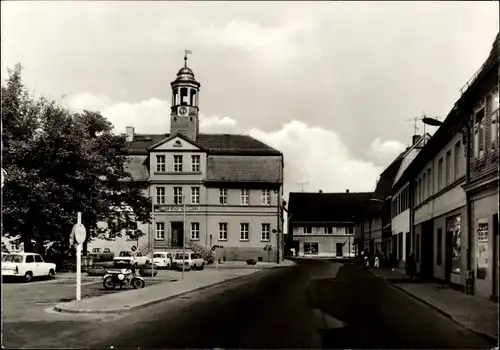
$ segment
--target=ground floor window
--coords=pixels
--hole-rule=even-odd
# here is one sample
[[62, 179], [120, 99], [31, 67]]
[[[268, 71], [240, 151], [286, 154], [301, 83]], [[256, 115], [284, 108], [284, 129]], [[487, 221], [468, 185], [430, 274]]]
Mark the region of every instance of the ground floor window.
[[200, 227], [199, 223], [195, 222], [192, 222], [191, 225], [191, 239], [194, 240], [199, 240], [200, 238]]
[[163, 240], [165, 237], [165, 223], [163, 222], [157, 222], [156, 225], [156, 234], [155, 236], [156, 240]]
[[460, 215], [452, 217], [447, 220], [447, 232], [451, 232], [452, 243], [451, 247], [452, 257], [452, 261], [451, 272], [459, 274], [461, 270], [461, 243], [460, 239], [461, 231], [461, 217]]
[[478, 279], [487, 279], [488, 257], [488, 224], [486, 220], [482, 221], [479, 221], [478, 225], [477, 234], [477, 270], [476, 274]]
[[316, 242], [304, 242], [304, 254], [309, 255], [317, 255], [318, 253], [318, 243]]

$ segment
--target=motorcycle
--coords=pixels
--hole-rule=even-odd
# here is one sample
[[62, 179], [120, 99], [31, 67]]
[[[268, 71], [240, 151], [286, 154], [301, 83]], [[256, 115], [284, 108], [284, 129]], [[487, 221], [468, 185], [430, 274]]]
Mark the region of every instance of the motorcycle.
[[103, 285], [105, 289], [110, 290], [115, 289], [118, 285], [122, 290], [123, 286], [131, 285], [135, 289], [145, 288], [145, 282], [143, 278], [136, 275], [135, 269], [134, 265], [126, 269], [116, 270], [108, 270], [103, 278]]

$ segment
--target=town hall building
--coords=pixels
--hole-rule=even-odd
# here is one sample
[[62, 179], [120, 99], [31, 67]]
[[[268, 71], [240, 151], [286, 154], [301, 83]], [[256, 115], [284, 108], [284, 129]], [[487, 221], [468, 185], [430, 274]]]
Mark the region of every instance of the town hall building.
[[199, 105], [200, 82], [196, 81], [193, 71], [187, 66], [187, 57], [184, 57], [185, 63], [171, 84], [172, 98], [169, 133], [147, 134], [136, 134], [133, 127], [127, 127], [126, 140], [130, 150], [128, 169], [135, 181], [147, 181], [149, 185], [148, 196], [153, 199], [154, 220], [148, 229], [149, 234], [148, 251], [152, 246], [155, 251], [182, 249], [182, 241], [186, 240], [186, 248], [193, 242], [206, 247], [217, 245], [222, 247], [218, 255], [230, 260], [245, 260], [250, 258], [276, 261], [282, 259], [283, 231], [282, 199], [283, 195], [283, 153], [248, 135], [238, 134], [200, 134]]

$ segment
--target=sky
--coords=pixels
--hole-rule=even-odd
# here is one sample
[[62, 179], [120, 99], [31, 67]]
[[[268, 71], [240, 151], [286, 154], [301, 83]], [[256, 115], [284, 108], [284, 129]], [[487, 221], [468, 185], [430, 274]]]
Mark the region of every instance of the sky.
[[[112, 122], [117, 133], [125, 132], [125, 126], [133, 126], [137, 133], [169, 133], [171, 82], [183, 64], [184, 49], [192, 50], [188, 63], [201, 85], [199, 104], [201, 133], [246, 133], [283, 152], [285, 160], [285, 191], [373, 191], [379, 174], [402, 151], [410, 144], [414, 129], [413, 118], [446, 116], [459, 96], [459, 90], [480, 67], [488, 55], [499, 27], [499, 4], [493, 2], [232, 2], [33, 1], [1, 2], [1, 72], [3, 81], [8, 67], [22, 63], [24, 83], [37, 94], [43, 95], [76, 110], [85, 109], [99, 111]], [[422, 123], [418, 122], [418, 135], [424, 132]], [[425, 130], [433, 134], [432, 126]]]

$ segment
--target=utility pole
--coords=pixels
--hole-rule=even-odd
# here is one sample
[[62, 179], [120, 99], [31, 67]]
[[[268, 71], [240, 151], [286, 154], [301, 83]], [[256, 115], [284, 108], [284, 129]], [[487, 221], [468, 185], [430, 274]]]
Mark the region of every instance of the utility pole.
[[186, 210], [185, 201], [185, 197], [183, 194], [182, 198], [183, 210], [183, 260], [182, 275], [182, 279], [184, 279], [185, 261], [185, 250], [186, 232]]

